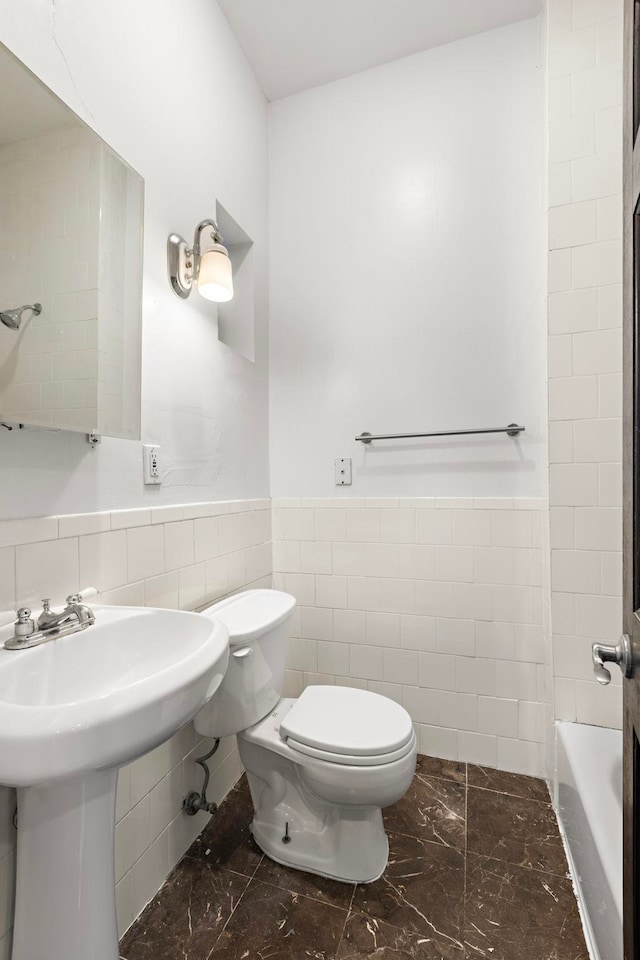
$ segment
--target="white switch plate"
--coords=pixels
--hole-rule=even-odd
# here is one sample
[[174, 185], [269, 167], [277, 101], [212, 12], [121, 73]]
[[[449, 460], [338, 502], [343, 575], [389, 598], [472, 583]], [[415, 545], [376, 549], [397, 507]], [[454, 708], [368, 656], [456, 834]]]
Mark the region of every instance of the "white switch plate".
[[335, 485], [352, 485], [352, 462], [351, 458], [344, 458], [334, 460], [335, 468]]
[[160, 447], [156, 445], [143, 445], [143, 455], [144, 481], [145, 485], [156, 485], [161, 484], [160, 467]]

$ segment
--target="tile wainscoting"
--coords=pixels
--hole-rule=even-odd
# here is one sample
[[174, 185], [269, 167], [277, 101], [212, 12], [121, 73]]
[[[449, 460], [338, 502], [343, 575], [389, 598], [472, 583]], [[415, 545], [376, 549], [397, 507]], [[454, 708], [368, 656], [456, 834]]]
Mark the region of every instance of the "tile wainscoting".
[[544, 774], [549, 698], [547, 693], [550, 650], [543, 626], [546, 502], [540, 499], [334, 499], [273, 500], [274, 585], [292, 593], [299, 602], [294, 617], [287, 683], [287, 695], [296, 696], [310, 683], [357, 685], [382, 693], [404, 704], [418, 727], [420, 752], [537, 776]]
[[[58, 606], [67, 594], [92, 585], [99, 590], [101, 603], [195, 609], [239, 588], [271, 585], [271, 518], [269, 499], [218, 502], [0, 522], [0, 597], [1, 623], [12, 620], [17, 606], [25, 604], [39, 609], [41, 598], [49, 595]], [[122, 770], [118, 782], [116, 841], [116, 868], [118, 917], [121, 933], [128, 928], [202, 829], [208, 818], [204, 813], [189, 819], [181, 810], [183, 796], [191, 789], [201, 789], [201, 773], [192, 760], [209, 749], [190, 724], [165, 744]], [[10, 957], [15, 867], [14, 791], [0, 786], [0, 960]], [[225, 738], [211, 766], [210, 800], [221, 801], [242, 773], [234, 738]]]
[[[20, 603], [37, 607], [45, 595], [59, 605], [69, 592], [95, 585], [101, 602], [196, 609], [238, 589], [272, 584], [293, 594], [298, 602], [292, 622], [286, 694], [296, 696], [309, 683], [335, 683], [366, 687], [400, 701], [410, 712], [419, 734], [419, 752], [531, 775], [544, 775], [551, 697], [551, 652], [546, 612], [549, 592], [548, 506], [543, 499], [344, 498], [229, 501], [0, 522], [0, 612], [0, 623], [9, 621]], [[116, 844], [117, 895], [120, 930], [127, 929], [204, 826], [208, 817], [187, 818], [180, 809], [184, 793], [201, 785], [193, 760], [207, 749], [190, 724], [170, 741], [122, 771], [118, 789]], [[0, 787], [0, 960], [9, 959], [15, 863], [14, 792]], [[242, 772], [234, 740], [224, 740], [212, 766], [211, 799], [222, 800]]]

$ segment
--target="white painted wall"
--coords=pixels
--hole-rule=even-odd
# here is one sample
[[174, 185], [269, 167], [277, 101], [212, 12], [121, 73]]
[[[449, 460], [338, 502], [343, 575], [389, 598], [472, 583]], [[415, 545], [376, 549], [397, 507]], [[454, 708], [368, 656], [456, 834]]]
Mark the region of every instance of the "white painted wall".
[[[540, 253], [541, 239], [541, 131], [538, 20], [530, 20], [417, 55], [270, 105], [271, 121], [271, 421], [272, 495], [277, 496], [536, 496], [544, 492], [544, 391]], [[367, 450], [352, 440], [360, 431], [395, 432], [501, 425], [516, 420], [528, 428], [517, 443], [507, 437], [385, 444]], [[354, 487], [333, 486], [333, 459], [353, 456]]]
[[[178, 5], [165, 0], [142, 0], [134, 5], [121, 0], [106, 4], [90, 0], [57, 0], [56, 5], [35, 0], [5, 0], [0, 9], [0, 39], [144, 176], [146, 186], [142, 411], [143, 439], [162, 445], [166, 480], [161, 488], [143, 488], [140, 443], [107, 439], [93, 452], [82, 435], [0, 431], [0, 462], [3, 466], [0, 517], [6, 518], [202, 500], [268, 495], [267, 292], [266, 267], [267, 215], [267, 104], [217, 4], [208, 0], [186, 0]], [[218, 342], [215, 308], [196, 295], [186, 304], [173, 295], [166, 277], [166, 237], [174, 229], [190, 237], [198, 220], [214, 214], [217, 198], [255, 242], [256, 290], [255, 364]]]

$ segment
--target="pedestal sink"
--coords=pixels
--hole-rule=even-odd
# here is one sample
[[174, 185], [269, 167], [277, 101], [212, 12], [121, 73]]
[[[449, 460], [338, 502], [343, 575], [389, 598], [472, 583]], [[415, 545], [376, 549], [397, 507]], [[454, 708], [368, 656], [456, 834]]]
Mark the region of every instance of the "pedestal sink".
[[[140, 608], [95, 607], [96, 624], [85, 630], [27, 650], [9, 651], [0, 648], [0, 782], [18, 788], [18, 840], [16, 901], [12, 960], [119, 960], [115, 905], [114, 845], [115, 799], [118, 768], [157, 746], [188, 722], [215, 692], [225, 672], [228, 658], [228, 634], [222, 624], [194, 613]], [[0, 644], [12, 634], [11, 627], [0, 630]]]

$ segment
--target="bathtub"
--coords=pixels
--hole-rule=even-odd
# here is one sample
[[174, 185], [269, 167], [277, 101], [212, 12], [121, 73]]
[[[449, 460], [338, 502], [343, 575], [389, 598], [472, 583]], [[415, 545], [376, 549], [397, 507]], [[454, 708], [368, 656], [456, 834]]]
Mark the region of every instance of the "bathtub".
[[623, 960], [622, 902], [622, 733], [617, 730], [559, 721], [556, 725], [556, 774], [555, 797], [556, 811], [567, 850], [571, 873], [575, 884], [588, 946], [592, 960]]

